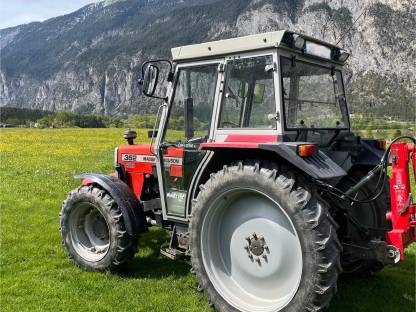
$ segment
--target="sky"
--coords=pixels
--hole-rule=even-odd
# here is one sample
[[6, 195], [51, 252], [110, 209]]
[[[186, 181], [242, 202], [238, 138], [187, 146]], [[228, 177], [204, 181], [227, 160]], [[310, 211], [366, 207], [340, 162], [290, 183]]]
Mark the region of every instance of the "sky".
[[42, 21], [57, 16], [72, 12], [92, 2], [98, 2], [98, 0], [0, 0], [0, 29], [36, 21]]

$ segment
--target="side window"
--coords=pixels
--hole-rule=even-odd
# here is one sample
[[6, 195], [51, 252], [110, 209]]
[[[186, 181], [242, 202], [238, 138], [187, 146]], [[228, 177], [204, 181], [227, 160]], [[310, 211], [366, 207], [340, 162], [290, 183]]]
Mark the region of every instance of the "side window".
[[179, 70], [175, 92], [164, 140], [169, 142], [182, 143], [188, 142], [199, 143], [205, 142], [208, 137], [214, 102], [218, 63], [199, 67], [185, 68]]
[[349, 126], [342, 76], [340, 71], [311, 63], [304, 62], [299, 60], [294, 61], [282, 56], [281, 61], [282, 88], [286, 128], [290, 129], [303, 128], [344, 128]]
[[275, 120], [276, 109], [273, 76], [273, 60], [271, 55], [265, 56], [237, 59], [227, 62], [226, 77], [222, 101], [222, 105], [220, 117], [219, 128], [272, 128], [276, 127]]

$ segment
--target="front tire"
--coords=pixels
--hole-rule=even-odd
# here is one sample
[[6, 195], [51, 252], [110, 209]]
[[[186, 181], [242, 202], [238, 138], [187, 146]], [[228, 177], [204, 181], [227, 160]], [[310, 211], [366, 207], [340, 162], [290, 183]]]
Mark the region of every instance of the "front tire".
[[337, 278], [341, 270], [339, 259], [341, 246], [336, 235], [336, 224], [327, 212], [326, 206], [313, 189], [307, 187], [305, 183], [288, 171], [260, 167], [258, 163], [243, 165], [241, 161], [238, 165], [227, 167], [216, 173], [202, 186], [194, 205], [190, 226], [192, 266], [199, 280], [199, 288], [205, 291], [211, 304], [219, 311], [262, 311], [267, 312], [282, 311], [319, 311], [327, 307], [336, 289]]
[[126, 233], [125, 226], [122, 214], [117, 204], [113, 199], [110, 194], [98, 187], [91, 185], [84, 186], [72, 191], [62, 205], [62, 209], [60, 215], [61, 235], [69, 257], [74, 260], [78, 266], [88, 271], [105, 271], [117, 269], [132, 259], [137, 249], [137, 244], [138, 238], [131, 236]]

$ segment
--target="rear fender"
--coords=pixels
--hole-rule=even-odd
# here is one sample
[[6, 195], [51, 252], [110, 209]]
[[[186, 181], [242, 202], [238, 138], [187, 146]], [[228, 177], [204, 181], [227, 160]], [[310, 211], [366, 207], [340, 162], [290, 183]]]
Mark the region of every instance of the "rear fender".
[[95, 184], [100, 186], [110, 194], [121, 210], [127, 233], [130, 235], [135, 236], [148, 230], [146, 219], [142, 205], [131, 190], [126, 183], [114, 176], [95, 173], [83, 173], [73, 176], [76, 178], [84, 179], [82, 184], [86, 185]]
[[314, 179], [326, 180], [333, 179], [338, 179], [348, 174], [343, 169], [333, 161], [323, 152], [318, 150], [316, 153], [308, 157], [299, 157], [296, 152], [297, 146], [302, 143], [290, 142], [266, 143], [234, 143], [222, 142], [220, 143], [209, 143], [203, 144], [202, 149], [212, 150], [215, 152], [225, 151], [230, 150], [235, 151], [235, 155], [243, 155], [247, 152], [252, 155], [260, 154], [257, 151], [271, 152], [272, 158], [277, 158], [276, 161], [280, 158], [307, 175]]
[[333, 161], [323, 152], [319, 150], [311, 156], [305, 157], [299, 157], [296, 151], [298, 143], [278, 143], [276, 144], [259, 144], [259, 148], [264, 150], [273, 151], [292, 165], [314, 179], [327, 180], [340, 178], [347, 175], [344, 169], [343, 169]]

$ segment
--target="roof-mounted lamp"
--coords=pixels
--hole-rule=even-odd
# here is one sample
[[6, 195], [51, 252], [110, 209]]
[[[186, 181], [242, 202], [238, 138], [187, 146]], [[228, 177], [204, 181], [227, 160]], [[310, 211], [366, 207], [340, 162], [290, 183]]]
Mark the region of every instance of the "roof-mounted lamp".
[[299, 35], [298, 34], [294, 34], [293, 36], [294, 42], [293, 40], [295, 48], [303, 50], [304, 48], [305, 43], [305, 39]]
[[343, 63], [348, 59], [350, 55], [347, 51], [343, 50], [340, 50], [338, 61], [342, 62]]

